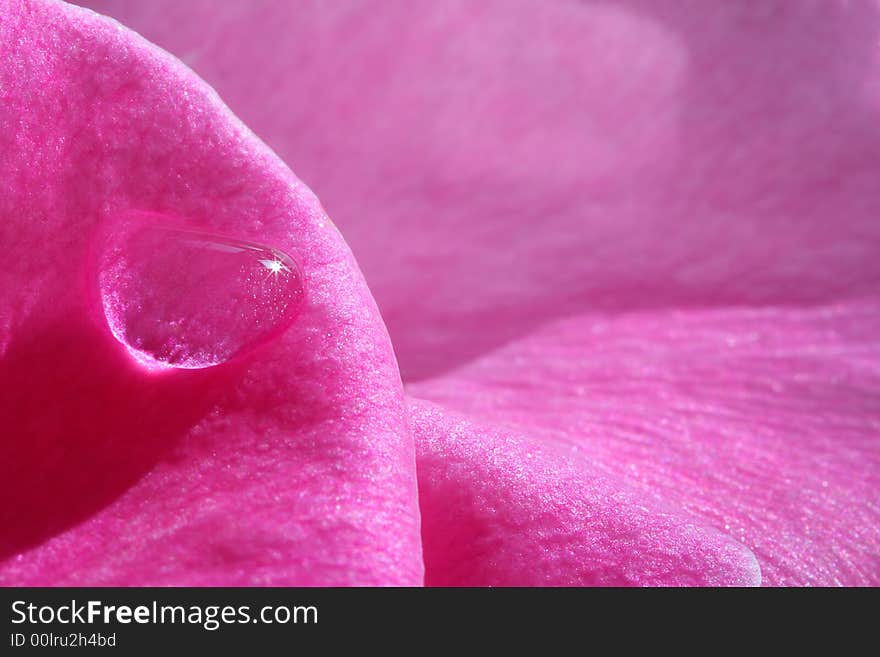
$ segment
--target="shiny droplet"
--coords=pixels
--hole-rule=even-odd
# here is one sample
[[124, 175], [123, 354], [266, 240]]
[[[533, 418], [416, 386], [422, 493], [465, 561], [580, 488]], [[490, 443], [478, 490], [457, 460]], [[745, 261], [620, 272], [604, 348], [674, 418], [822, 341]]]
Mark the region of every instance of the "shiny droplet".
[[97, 276], [100, 301], [111, 332], [139, 362], [147, 366], [198, 369], [220, 364], [238, 354], [271, 338], [288, 325], [301, 305], [304, 295], [301, 272], [291, 257], [279, 250], [253, 243], [192, 231], [143, 225], [123, 227], [101, 240], [97, 260]]

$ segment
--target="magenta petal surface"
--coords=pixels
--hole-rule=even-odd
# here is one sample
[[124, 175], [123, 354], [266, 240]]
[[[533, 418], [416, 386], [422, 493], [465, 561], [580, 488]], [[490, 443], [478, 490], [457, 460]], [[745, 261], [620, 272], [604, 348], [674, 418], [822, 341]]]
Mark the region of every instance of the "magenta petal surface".
[[[578, 317], [557, 321], [442, 378], [410, 386], [411, 393], [440, 402], [488, 422], [504, 423], [540, 442], [577, 455], [597, 471], [625, 482], [644, 494], [674, 504], [754, 550], [767, 585], [876, 585], [880, 576], [880, 451], [877, 414], [880, 386], [880, 315], [871, 303], [850, 303], [795, 311], [786, 308], [637, 314], [624, 317]], [[431, 578], [429, 519], [424, 517], [427, 578]], [[528, 460], [523, 460], [522, 477], [528, 477]]]
[[[414, 393], [476, 416], [475, 423], [431, 408], [413, 417], [420, 453], [428, 583], [515, 583], [527, 576], [500, 564], [496, 555], [535, 554], [533, 582], [756, 582], [746, 550], [709, 531], [709, 525], [754, 551], [768, 584], [878, 584], [877, 329], [880, 270], [877, 52], [880, 16], [874, 3], [575, 2], [311, 3], [121, 2], [92, 2], [180, 57], [219, 91], [234, 110], [314, 187], [350, 241], [390, 328], [403, 376]], [[176, 150], [166, 143], [153, 209], [199, 216], [167, 188]], [[302, 256], [296, 247], [248, 215], [233, 234]], [[604, 548], [593, 551], [567, 529], [590, 514], [631, 535], [587, 526], [581, 531]], [[666, 535], [630, 511], [640, 495], [645, 509], [666, 509]], [[636, 548], [657, 554], [661, 534], [670, 541], [665, 569], [650, 570]], [[73, 205], [89, 195], [72, 173], [56, 196]], [[66, 143], [49, 140], [39, 150], [49, 171]], [[625, 505], [591, 487], [596, 477], [627, 494]], [[565, 561], [561, 545], [610, 569]], [[153, 189], [154, 166], [142, 166], [140, 196]], [[492, 465], [492, 443], [518, 456]], [[273, 189], [255, 172], [247, 191]], [[684, 567], [689, 544], [703, 573]], [[540, 468], [527, 466], [533, 443], [542, 455]], [[226, 229], [222, 211], [203, 228]], [[28, 281], [47, 276], [43, 266], [30, 266]], [[374, 317], [372, 302], [359, 286], [364, 312]], [[240, 204], [246, 193], [221, 177]], [[471, 521], [456, 529], [453, 507]], [[376, 320], [374, 340], [388, 346]], [[393, 432], [403, 424], [393, 403]], [[489, 490], [474, 471], [495, 483]]]
[[709, 526], [668, 508], [596, 470], [577, 449], [533, 440], [498, 426], [481, 425], [428, 403], [412, 398], [410, 405], [419, 454], [419, 487], [426, 568], [426, 584], [444, 586], [754, 586], [761, 582], [760, 568], [753, 554], [741, 544]]
[[[412, 585], [422, 582], [414, 451], [392, 349], [375, 305], [347, 247], [311, 192], [223, 106], [214, 92], [180, 63], [113, 21], [60, 2], [2, 0], [0, 7], [0, 215], [5, 264], [0, 271], [0, 582], [7, 584], [389, 584]], [[115, 340], [93, 284], [94, 242], [132, 210], [174, 218], [180, 228], [276, 248], [298, 262], [307, 299], [283, 327], [252, 350], [208, 369], [152, 371]], [[174, 257], [166, 265], [179, 268], [181, 288], [205, 273], [205, 263]], [[153, 276], [154, 309], [175, 310], [174, 285]], [[228, 271], [205, 282], [205, 298]]]

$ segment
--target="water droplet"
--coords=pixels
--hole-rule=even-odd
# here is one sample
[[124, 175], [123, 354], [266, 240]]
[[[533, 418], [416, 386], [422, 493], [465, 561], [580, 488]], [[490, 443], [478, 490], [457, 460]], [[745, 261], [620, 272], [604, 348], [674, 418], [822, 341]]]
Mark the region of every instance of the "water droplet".
[[217, 365], [269, 339], [285, 328], [296, 314], [304, 297], [302, 274], [292, 258], [280, 250], [258, 244], [200, 232], [141, 224], [115, 227], [113, 232], [100, 240], [97, 259], [97, 278], [100, 302], [112, 334], [143, 365], [153, 368], [167, 367], [197, 369]]

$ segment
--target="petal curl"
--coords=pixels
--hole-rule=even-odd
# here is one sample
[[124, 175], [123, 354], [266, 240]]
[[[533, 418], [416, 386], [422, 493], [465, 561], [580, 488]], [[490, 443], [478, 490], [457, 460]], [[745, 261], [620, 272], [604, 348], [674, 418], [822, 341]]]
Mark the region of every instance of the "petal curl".
[[426, 568], [426, 584], [445, 586], [754, 586], [761, 582], [760, 567], [749, 549], [717, 530], [667, 507], [591, 467], [577, 451], [520, 435], [499, 425], [482, 425], [421, 400], [411, 399], [410, 406], [419, 449], [419, 486]]
[[[2, 0], [0, 7], [0, 179], [4, 180], [0, 209], [4, 264], [0, 278], [0, 527], [0, 581], [7, 584], [421, 584], [422, 577], [414, 454], [400, 381], [386, 330], [349, 250], [311, 192], [219, 100], [215, 93], [182, 64], [113, 21], [61, 2]], [[96, 232], [132, 208], [180, 217], [203, 230], [264, 243], [291, 253], [302, 267], [309, 302], [290, 328], [247, 356], [207, 370], [153, 375], [131, 360], [110, 334], [89, 288], [89, 251]]]
[[[503, 423], [544, 442], [574, 451], [600, 473], [626, 482], [649, 498], [658, 497], [734, 537], [756, 553], [766, 585], [876, 585], [880, 580], [880, 448], [877, 411], [880, 404], [880, 315], [873, 303], [853, 302], [795, 312], [787, 308], [646, 313], [604, 318], [589, 316], [559, 320], [446, 376], [410, 386], [410, 392], [489, 422]], [[426, 559], [431, 541], [426, 534]]]

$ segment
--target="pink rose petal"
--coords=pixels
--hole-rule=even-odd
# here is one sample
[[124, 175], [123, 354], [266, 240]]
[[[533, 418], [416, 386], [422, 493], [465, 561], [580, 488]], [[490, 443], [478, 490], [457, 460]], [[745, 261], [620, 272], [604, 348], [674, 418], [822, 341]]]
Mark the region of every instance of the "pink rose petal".
[[[590, 471], [628, 480], [651, 510], [659, 497], [692, 515], [754, 548], [768, 583], [877, 584], [877, 423], [876, 341], [852, 327], [876, 326], [880, 197], [875, 190], [877, 101], [875, 36], [880, 19], [870, 3], [761, 4], [504, 2], [387, 5], [383, 3], [233, 5], [210, 2], [94, 3], [174, 52], [213, 84], [236, 111], [316, 188], [355, 249], [390, 327], [406, 381], [425, 381], [412, 390], [493, 421], [517, 425], [520, 445], [573, 444], [591, 461]], [[525, 522], [573, 474], [549, 455], [543, 467], [514, 481], [515, 461], [491, 471], [483, 441], [508, 433], [489, 426], [452, 432], [443, 413], [414, 418], [422, 450], [440, 492], [423, 510], [428, 582], [512, 583], [522, 574], [498, 564], [497, 555], [553, 553], [555, 535]], [[754, 582], [746, 552], [714, 537], [692, 547], [704, 574], [669, 565], [666, 574], [690, 573], [693, 581]], [[639, 541], [606, 541], [598, 552], [617, 568], [607, 581], [660, 581], [637, 575]], [[450, 530], [443, 499], [459, 483], [462, 490], [448, 498], [478, 512], [456, 551], [439, 549]], [[550, 557], [530, 576], [547, 581], [598, 581], [595, 570]], [[515, 519], [501, 532], [475, 504], [488, 495], [479, 479], [459, 471], [490, 474], [502, 517]], [[590, 475], [578, 465], [583, 494], [569, 519], [586, 512]], [[608, 506], [595, 512], [625, 525], [629, 506]], [[488, 535], [495, 551], [466, 549]], [[734, 347], [756, 340], [757, 346], [739, 358]], [[628, 525], [650, 539], [650, 522]], [[854, 305], [831, 306], [843, 297], [864, 299]], [[687, 558], [674, 535], [669, 552]], [[591, 341], [596, 325], [612, 331]], [[795, 356], [783, 350], [793, 332]], [[457, 441], [444, 452], [444, 434]]]
[[276, 0], [261, 3], [89, 0], [88, 4], [122, 21], [181, 58], [216, 88], [232, 109], [313, 187], [351, 245], [388, 324], [405, 381], [432, 377], [521, 335], [555, 317], [631, 309], [819, 303], [860, 294], [877, 296], [880, 277], [880, 195], [876, 183], [880, 92], [876, 43], [880, 14], [872, 3], [764, 1], [759, 3], [639, 1], [502, 0], [387, 3], [381, 0], [334, 3]]
[[[555, 322], [440, 379], [410, 386], [411, 393], [435, 400], [487, 421], [501, 422], [559, 449], [576, 453], [598, 473], [623, 480], [644, 494], [678, 505], [708, 525], [715, 526], [754, 550], [767, 585], [875, 585], [880, 583], [880, 371], [880, 314], [873, 303], [849, 303], [794, 311], [780, 308], [648, 313], [619, 317], [575, 317]], [[423, 503], [427, 576], [432, 579], [430, 523]], [[424, 501], [423, 465], [420, 459], [420, 489]], [[484, 553], [474, 560], [483, 565], [490, 557]]]
[[[345, 244], [313, 196], [269, 150], [251, 134], [189, 70], [118, 24], [64, 3], [3, 0], [0, 4], [0, 178], [5, 181], [0, 206], [4, 266], [0, 272], [0, 527], [0, 582], [7, 584], [420, 584], [422, 571], [413, 447], [392, 350], [375, 306]], [[152, 372], [136, 362], [111, 334], [89, 272], [97, 230], [118, 223], [131, 209], [174, 216], [194, 229], [264, 244], [291, 254], [301, 266], [308, 300], [289, 328], [246, 355], [208, 369]], [[155, 293], [175, 295], [173, 284], [161, 284]]]
[[716, 530], [676, 512], [600, 473], [573, 449], [524, 438], [506, 429], [480, 425], [422, 401], [410, 400], [414, 429], [419, 442], [419, 490], [422, 513], [427, 585], [512, 586], [674, 586], [757, 585], [762, 577], [755, 556], [740, 544]]

